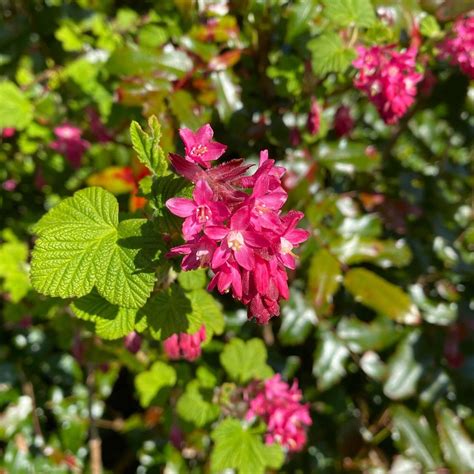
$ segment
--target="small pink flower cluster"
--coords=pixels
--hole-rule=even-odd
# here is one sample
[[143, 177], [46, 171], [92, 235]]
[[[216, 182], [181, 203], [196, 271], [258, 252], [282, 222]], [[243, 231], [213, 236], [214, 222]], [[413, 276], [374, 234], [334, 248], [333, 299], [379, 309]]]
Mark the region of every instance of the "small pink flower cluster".
[[395, 46], [374, 46], [369, 48], [357, 47], [358, 57], [353, 63], [354, 67], [359, 69], [354, 81], [355, 87], [365, 92], [371, 101], [376, 107], [386, 124], [395, 124], [406, 112], [413, 103], [417, 92], [416, 84], [422, 80], [423, 75], [415, 71], [417, 48], [411, 48], [402, 52], [395, 51]]
[[341, 137], [349, 135], [352, 131], [355, 125], [354, 119], [351, 114], [350, 108], [342, 104], [337, 110], [335, 114], [334, 121], [334, 129], [337, 136]]
[[184, 359], [189, 361], [193, 361], [200, 357], [202, 351], [201, 346], [206, 338], [206, 330], [205, 325], [202, 325], [200, 329], [196, 333], [192, 334], [181, 333], [173, 335], [163, 341], [163, 347], [165, 352], [169, 359], [175, 360]]
[[312, 96], [311, 101], [310, 109], [307, 120], [307, 128], [308, 132], [312, 135], [317, 135], [320, 129], [321, 123], [321, 109], [316, 99]]
[[193, 199], [173, 198], [167, 201], [166, 205], [173, 214], [185, 218], [182, 229], [186, 243], [172, 249], [168, 256], [184, 255], [181, 265], [184, 271], [208, 266], [215, 272], [208, 289], [217, 288], [220, 293], [232, 291], [233, 297], [247, 305], [249, 318], [256, 318], [259, 323], [267, 323], [272, 316], [279, 316], [279, 297], [287, 299], [289, 292], [285, 267], [295, 269], [296, 259], [293, 249], [308, 238], [308, 231], [295, 228], [304, 215], [300, 212], [292, 211], [285, 215], [281, 215], [281, 210], [287, 199], [287, 194], [281, 184], [281, 179], [286, 170], [268, 158], [268, 151], [261, 151], [258, 170], [251, 176], [245, 175], [250, 166], [244, 165], [240, 158], [211, 168], [210, 161], [220, 158], [227, 146], [212, 141], [213, 131], [209, 124], [194, 133], [187, 129], [179, 130], [185, 145], [186, 158], [171, 154], [170, 159], [177, 172], [194, 183]]
[[450, 57], [452, 64], [457, 64], [464, 73], [474, 80], [474, 16], [465, 18], [459, 18], [453, 26], [454, 36], [445, 40], [441, 46], [442, 54], [441, 52], [442, 57], [446, 58]]
[[55, 150], [64, 155], [70, 163], [72, 167], [76, 169], [80, 167], [83, 154], [89, 148], [90, 143], [80, 137], [82, 132], [80, 128], [68, 124], [64, 124], [55, 128], [54, 131], [57, 139], [50, 144], [50, 147]]
[[254, 384], [250, 385], [246, 395], [249, 400], [249, 409], [246, 415], [246, 420], [251, 420], [255, 417], [261, 417], [267, 426], [267, 432], [264, 439], [267, 444], [278, 443], [290, 451], [301, 451], [307, 440], [305, 427], [312, 425], [308, 404], [301, 403], [302, 395], [296, 379], [291, 386], [282, 380], [280, 374], [276, 374], [264, 382], [263, 386], [258, 387]]

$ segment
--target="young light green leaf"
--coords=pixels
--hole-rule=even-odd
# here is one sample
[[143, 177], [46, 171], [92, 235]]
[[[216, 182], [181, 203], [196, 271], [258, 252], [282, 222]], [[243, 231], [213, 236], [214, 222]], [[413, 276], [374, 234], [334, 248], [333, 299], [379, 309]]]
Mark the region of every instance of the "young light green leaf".
[[341, 278], [341, 269], [338, 260], [327, 250], [323, 248], [314, 254], [311, 260], [308, 275], [308, 294], [313, 302], [317, 312], [323, 314], [327, 312], [332, 302], [332, 297], [338, 290]]
[[76, 300], [70, 305], [73, 312], [78, 318], [95, 323], [95, 328], [97, 335], [105, 339], [117, 339], [125, 336], [134, 330], [137, 310], [132, 308], [125, 308], [115, 305], [113, 305], [96, 293], [93, 292]]
[[157, 244], [157, 238], [154, 243], [151, 227], [146, 220], [135, 219], [118, 223], [118, 203], [113, 195], [101, 188], [93, 187], [77, 191], [73, 197], [64, 200], [46, 214], [36, 225], [35, 230], [39, 236], [32, 255], [31, 276], [33, 287], [40, 293], [64, 298], [85, 296], [96, 286], [100, 294], [113, 304], [136, 309], [144, 305], [153, 287], [155, 279], [154, 272], [148, 267], [150, 263], [149, 256], [155, 252], [149, 247]]
[[324, 0], [324, 13], [328, 19], [334, 23], [335, 25], [344, 27], [349, 26], [369, 27], [372, 26], [376, 19], [374, 9], [370, 0]]
[[253, 379], [258, 379], [263, 380], [270, 377], [273, 373], [271, 367], [267, 365], [266, 361], [267, 357], [267, 352], [264, 343], [259, 339], [254, 338], [246, 342], [240, 339], [235, 338], [228, 343], [220, 355], [220, 360], [222, 365], [230, 377], [237, 382], [244, 383]]
[[339, 35], [333, 32], [327, 32], [308, 42], [308, 47], [312, 54], [312, 66], [315, 74], [322, 75], [333, 72], [338, 73], [344, 73], [356, 56], [355, 51], [344, 44]]
[[341, 340], [337, 338], [328, 330], [322, 332], [314, 355], [313, 374], [317, 379], [317, 385], [319, 390], [323, 391], [329, 389], [342, 379], [346, 372], [345, 365], [347, 359], [349, 355], [349, 351]]
[[474, 472], [474, 444], [463, 427], [458, 417], [449, 408], [442, 408], [437, 412], [438, 424], [438, 430], [441, 448], [445, 459], [454, 474], [460, 474], [470, 472]]
[[239, 474], [264, 474], [266, 467], [274, 469], [279, 469], [283, 463], [284, 455], [280, 446], [275, 444], [271, 445], [264, 445], [261, 439], [261, 436], [252, 429], [248, 427], [244, 427], [240, 421], [236, 419], [228, 418], [219, 424], [212, 433], [211, 436], [215, 443], [214, 447], [211, 454], [211, 468], [212, 472], [221, 472], [227, 469], [236, 469]]
[[174, 368], [160, 361], [156, 361], [152, 366], [149, 371], [142, 372], [135, 377], [135, 386], [138, 393], [141, 406], [148, 407], [161, 388], [166, 387], [171, 387], [175, 385], [177, 378]]
[[430, 38], [434, 38], [439, 37], [442, 35], [440, 27], [435, 17], [431, 15], [427, 15], [423, 17], [420, 23], [420, 31], [423, 36]]
[[207, 279], [205, 270], [201, 269], [196, 270], [188, 271], [183, 271], [178, 274], [178, 281], [180, 285], [185, 291], [201, 289], [205, 287]]
[[186, 294], [190, 301], [192, 306], [192, 313], [198, 315], [198, 319], [204, 323], [206, 327], [206, 338], [207, 340], [211, 338], [213, 334], [219, 335], [223, 333], [225, 325], [224, 316], [222, 312], [222, 308], [220, 304], [210, 293], [203, 289], [198, 289], [191, 291]]
[[198, 331], [203, 323], [201, 314], [193, 310], [191, 302], [187, 296], [179, 286], [174, 284], [170, 287], [155, 294], [139, 312], [146, 318], [146, 322], [152, 336], [156, 339], [165, 339], [176, 333], [194, 333]]
[[138, 159], [142, 163], [156, 176], [162, 176], [168, 173], [168, 164], [163, 150], [160, 146], [161, 132], [161, 128], [156, 116], [151, 116], [148, 122], [150, 134], [145, 132], [136, 121], [132, 121], [130, 128], [130, 134], [133, 148], [137, 154]]
[[177, 402], [177, 412], [183, 419], [194, 424], [199, 427], [201, 427], [214, 420], [219, 416], [220, 410], [219, 406], [212, 403], [212, 400], [206, 400], [200, 390], [200, 384], [198, 380], [193, 380], [187, 385], [184, 393]]
[[33, 106], [26, 96], [24, 94], [13, 82], [8, 81], [0, 82], [0, 129], [11, 127], [21, 130], [27, 127], [31, 122], [33, 118]]
[[387, 316], [396, 321], [401, 323], [413, 325], [419, 324], [421, 318], [418, 308], [413, 303], [408, 295], [399, 288], [369, 270], [361, 268], [356, 268], [347, 271], [344, 281], [344, 285], [349, 292], [354, 296], [356, 300], [382, 314]]
[[28, 249], [27, 244], [16, 239], [13, 233], [9, 232], [6, 236], [6, 242], [0, 245], [0, 276], [3, 280], [3, 289], [10, 294], [11, 301], [15, 303], [21, 300], [28, 292], [30, 288], [30, 283], [27, 269]]
[[439, 444], [435, 434], [431, 429], [426, 419], [422, 416], [420, 417], [402, 405], [394, 405], [391, 409], [393, 419], [394, 429], [397, 434], [395, 441], [398, 446], [413, 458], [421, 462], [427, 471], [434, 471], [442, 465], [439, 449]]

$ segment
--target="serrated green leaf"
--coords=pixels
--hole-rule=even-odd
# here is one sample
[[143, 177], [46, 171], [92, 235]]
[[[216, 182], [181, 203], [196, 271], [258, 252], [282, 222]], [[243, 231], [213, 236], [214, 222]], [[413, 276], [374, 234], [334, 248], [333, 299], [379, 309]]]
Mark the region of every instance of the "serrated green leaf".
[[184, 394], [179, 399], [177, 405], [177, 412], [183, 419], [194, 424], [199, 427], [201, 427], [214, 420], [219, 416], [220, 410], [219, 406], [213, 404], [211, 399], [205, 401], [205, 399], [200, 391], [200, 384], [198, 380], [194, 380], [187, 384]]
[[172, 286], [155, 294], [139, 312], [146, 317], [147, 325], [152, 336], [156, 339], [165, 339], [176, 333], [194, 333], [199, 330], [203, 322], [200, 313], [193, 310], [190, 300], [180, 287], [176, 285]]
[[324, 0], [324, 13], [328, 19], [338, 26], [349, 26], [353, 25], [361, 27], [370, 27], [376, 21], [375, 12], [370, 0]]
[[0, 245], [0, 276], [3, 280], [3, 289], [10, 294], [10, 298], [13, 303], [20, 301], [28, 292], [30, 288], [30, 283], [27, 269], [28, 249], [27, 244], [18, 240], [12, 234], [7, 236], [7, 241]]
[[442, 465], [439, 449], [439, 444], [435, 434], [431, 429], [426, 419], [422, 416], [417, 415], [404, 406], [398, 405], [391, 407], [394, 427], [397, 433], [395, 441], [397, 445], [411, 457], [420, 461], [427, 470], [435, 470]]
[[205, 287], [207, 279], [205, 270], [201, 269], [197, 269], [199, 270], [183, 271], [178, 274], [178, 281], [181, 287], [186, 291], [193, 290], [201, 289]]
[[255, 379], [263, 380], [270, 377], [273, 373], [272, 369], [266, 364], [267, 355], [267, 351], [263, 342], [259, 339], [254, 338], [246, 342], [240, 339], [235, 338], [228, 343], [220, 355], [220, 360], [222, 365], [230, 377], [237, 382], [243, 383]]
[[135, 378], [135, 386], [138, 393], [141, 406], [148, 407], [162, 387], [171, 387], [175, 385], [177, 378], [174, 368], [160, 361], [156, 361], [149, 370], [138, 374]]
[[440, 441], [441, 449], [445, 459], [454, 474], [461, 474], [469, 472], [474, 472], [474, 444], [463, 427], [459, 419], [454, 412], [447, 408], [442, 408], [437, 412], [438, 424], [438, 430]]
[[312, 54], [312, 66], [315, 74], [322, 75], [333, 72], [344, 73], [356, 56], [355, 51], [347, 46], [337, 34], [332, 32], [327, 32], [308, 42], [308, 47]]
[[32, 255], [31, 276], [33, 287], [40, 293], [64, 298], [85, 296], [96, 286], [100, 294], [113, 304], [136, 309], [144, 305], [153, 287], [155, 279], [154, 272], [150, 267], [150, 255], [157, 252], [150, 248], [158, 244], [156, 236], [151, 235], [151, 227], [146, 220], [134, 219], [118, 223], [118, 203], [113, 195], [101, 188], [93, 187], [76, 192], [73, 197], [64, 200], [46, 214], [36, 225], [35, 230], [39, 236]]
[[344, 285], [349, 292], [354, 296], [356, 300], [380, 313], [380, 314], [385, 315], [398, 322], [406, 324], [419, 324], [420, 320], [420, 313], [407, 294], [399, 288], [372, 272], [362, 268], [356, 268], [348, 271], [345, 276]]
[[33, 118], [33, 106], [24, 94], [13, 82], [8, 81], [0, 82], [0, 129], [9, 127], [13, 127], [18, 130], [21, 130], [27, 127], [31, 122]]
[[203, 289], [197, 289], [186, 293], [191, 303], [193, 313], [199, 315], [199, 319], [206, 325], [206, 339], [210, 339], [214, 333], [215, 334], [219, 335], [223, 333], [225, 325], [225, 321], [220, 303], [209, 293]]
[[262, 443], [261, 436], [249, 427], [245, 428], [239, 420], [228, 418], [219, 424], [213, 431], [211, 436], [215, 443], [214, 447], [211, 454], [211, 470], [214, 472], [220, 472], [227, 469], [236, 469], [239, 474], [264, 474], [266, 466], [278, 470], [281, 466], [284, 459], [284, 455], [280, 446], [275, 444], [267, 446]]
[[327, 250], [323, 248], [314, 254], [311, 260], [308, 275], [308, 294], [316, 309], [317, 314], [323, 314], [327, 312], [332, 302], [332, 298], [339, 288], [341, 277], [341, 269], [338, 260]]
[[417, 392], [417, 384], [423, 372], [423, 365], [416, 359], [416, 346], [420, 337], [419, 331], [415, 330], [408, 335], [398, 346], [394, 354], [390, 357], [387, 368], [387, 378], [383, 388], [385, 395], [393, 400], [399, 400], [407, 398], [413, 395]]
[[168, 173], [168, 164], [163, 150], [160, 146], [161, 132], [161, 128], [157, 118], [155, 116], [151, 116], [148, 122], [150, 134], [145, 132], [136, 121], [132, 121], [130, 128], [130, 134], [133, 148], [137, 154], [138, 159], [142, 163], [156, 176], [162, 176]]
[[293, 39], [308, 29], [311, 20], [317, 10], [318, 2], [315, 0], [301, 0], [289, 9], [288, 22], [286, 32], [285, 42], [291, 43]]
[[115, 305], [113, 305], [93, 291], [92, 293], [76, 300], [70, 305], [73, 312], [78, 318], [95, 323], [95, 328], [97, 335], [105, 339], [117, 339], [125, 336], [134, 330], [137, 310], [132, 308], [125, 308]]
[[346, 372], [345, 365], [347, 359], [349, 355], [349, 351], [344, 344], [344, 343], [334, 336], [329, 330], [325, 330], [320, 335], [314, 356], [313, 373], [317, 380], [318, 389], [322, 391], [329, 389], [342, 379]]

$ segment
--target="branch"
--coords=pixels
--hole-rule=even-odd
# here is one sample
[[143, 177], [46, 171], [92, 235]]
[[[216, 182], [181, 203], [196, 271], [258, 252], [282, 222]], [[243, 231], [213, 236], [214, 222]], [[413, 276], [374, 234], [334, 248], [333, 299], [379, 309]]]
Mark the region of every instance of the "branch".
[[96, 422], [93, 415], [92, 406], [94, 396], [95, 382], [95, 374], [92, 365], [88, 365], [88, 370], [86, 382], [89, 394], [88, 404], [90, 433], [89, 439], [90, 459], [90, 470], [91, 474], [102, 474], [102, 464], [101, 441]]

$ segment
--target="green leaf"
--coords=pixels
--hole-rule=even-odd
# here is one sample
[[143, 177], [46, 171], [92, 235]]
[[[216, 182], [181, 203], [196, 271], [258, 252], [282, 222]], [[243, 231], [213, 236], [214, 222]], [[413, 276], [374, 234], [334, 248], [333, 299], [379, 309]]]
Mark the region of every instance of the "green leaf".
[[111, 304], [95, 292], [93, 292], [76, 300], [70, 305], [73, 312], [78, 318], [95, 323], [95, 330], [97, 335], [105, 339], [117, 339], [125, 336], [135, 329], [135, 322], [137, 310], [132, 308], [125, 308]]
[[379, 152], [367, 153], [367, 144], [348, 142], [341, 142], [335, 146], [324, 143], [317, 148], [317, 161], [327, 168], [332, 171], [339, 172], [345, 174], [352, 175], [357, 172], [371, 172], [379, 168], [381, 163], [381, 156]]
[[420, 315], [418, 309], [413, 303], [407, 294], [396, 286], [388, 282], [371, 271], [361, 268], [357, 268], [347, 271], [344, 281], [345, 288], [355, 297], [355, 300], [371, 308], [377, 312], [390, 318], [398, 322], [406, 324], [419, 324], [420, 320]]
[[244, 383], [254, 379], [263, 380], [270, 377], [273, 373], [272, 369], [266, 364], [267, 354], [267, 350], [262, 340], [254, 338], [246, 342], [240, 339], [236, 338], [230, 341], [224, 348], [220, 355], [220, 360], [222, 365], [230, 377], [234, 380], [240, 383]]
[[341, 239], [341, 243], [335, 243], [331, 246], [331, 250], [337, 255], [340, 260], [349, 265], [365, 262], [373, 263], [383, 268], [396, 267], [403, 267], [409, 264], [412, 259], [412, 254], [409, 247], [403, 239], [397, 241], [391, 240], [381, 240], [355, 235], [348, 239]]
[[443, 326], [447, 326], [453, 323], [457, 319], [458, 311], [458, 306], [455, 302], [447, 303], [436, 303], [427, 298], [421, 285], [419, 284], [414, 284], [408, 289], [413, 300], [422, 311], [422, 315], [424, 320], [432, 324]]
[[213, 431], [211, 436], [215, 443], [214, 447], [211, 454], [211, 468], [212, 472], [220, 472], [229, 469], [236, 469], [239, 474], [264, 474], [266, 467], [274, 469], [279, 469], [284, 461], [284, 455], [280, 446], [275, 444], [268, 446], [262, 443], [261, 436], [255, 430], [249, 427], [244, 427], [239, 420], [228, 418], [219, 424]]
[[332, 302], [332, 297], [338, 290], [341, 279], [341, 269], [338, 260], [327, 250], [322, 248], [314, 254], [311, 260], [308, 275], [308, 294], [316, 309], [317, 314], [323, 314], [327, 313]]
[[449, 408], [442, 408], [437, 412], [438, 424], [438, 430], [440, 441], [441, 449], [445, 459], [454, 474], [460, 474], [470, 472], [474, 472], [474, 444], [466, 432], [457, 416]]
[[435, 17], [431, 15], [427, 15], [423, 17], [420, 23], [420, 31], [423, 36], [430, 38], [436, 38], [442, 35], [441, 29]]
[[13, 233], [5, 233], [6, 242], [0, 245], [0, 276], [4, 281], [2, 286], [4, 290], [10, 294], [10, 298], [13, 303], [20, 301], [28, 292], [30, 288], [30, 282], [28, 274], [28, 268], [27, 264], [28, 254], [28, 247], [26, 243], [21, 242], [15, 237]]
[[408, 335], [398, 346], [396, 352], [389, 358], [387, 369], [387, 378], [383, 388], [385, 395], [393, 400], [399, 400], [407, 398], [417, 393], [417, 384], [423, 372], [423, 366], [416, 357], [416, 349], [420, 336], [420, 332], [416, 330]]
[[142, 372], [135, 377], [135, 386], [138, 393], [141, 406], [148, 407], [160, 390], [164, 387], [171, 387], [175, 385], [177, 378], [174, 368], [160, 361], [156, 361], [152, 366], [149, 371]]
[[295, 345], [302, 344], [307, 338], [318, 321], [314, 309], [308, 303], [300, 291], [293, 290], [290, 296], [290, 300], [282, 306], [282, 321], [278, 335], [280, 342], [284, 345]]
[[190, 300], [180, 287], [176, 285], [172, 286], [153, 295], [140, 312], [146, 319], [147, 324], [152, 336], [156, 339], [165, 339], [176, 333], [194, 333], [198, 331], [203, 323], [201, 314], [193, 310]]
[[185, 291], [201, 289], [205, 287], [207, 279], [206, 272], [202, 269], [197, 269], [199, 270], [183, 271], [178, 274], [178, 281], [180, 285]]
[[185, 293], [191, 303], [193, 314], [197, 315], [197, 318], [205, 324], [206, 328], [206, 340], [209, 340], [213, 334], [219, 335], [223, 333], [225, 325], [225, 321], [221, 305], [210, 293], [203, 289], [198, 289]]
[[330, 388], [340, 381], [346, 372], [345, 365], [347, 359], [349, 355], [349, 351], [343, 343], [326, 328], [320, 335], [314, 356], [313, 374], [317, 379], [317, 385], [319, 390], [323, 391]]
[[323, 0], [324, 6], [325, 6], [324, 13], [328, 19], [338, 26], [344, 27], [353, 25], [361, 27], [368, 27], [372, 26], [376, 19], [373, 7], [370, 0]]
[[351, 351], [358, 353], [364, 352], [370, 350], [380, 351], [388, 347], [398, 340], [400, 335], [392, 321], [384, 317], [380, 317], [370, 323], [365, 323], [354, 317], [350, 318], [343, 318], [339, 323], [337, 327], [337, 336], [346, 343]]
[[406, 407], [400, 405], [396, 405], [391, 407], [394, 428], [396, 435], [395, 442], [407, 455], [420, 461], [427, 470], [433, 471], [442, 466], [442, 463], [440, 454], [438, 441], [435, 434], [431, 429], [427, 421], [423, 416], [419, 416], [412, 412]]
[[180, 124], [195, 131], [206, 122], [206, 118], [195, 113], [195, 109], [199, 106], [191, 94], [184, 90], [179, 90], [170, 95], [169, 102], [170, 107], [173, 113], [178, 120]]
[[211, 73], [211, 79], [215, 87], [217, 95], [217, 110], [221, 120], [225, 123], [229, 121], [233, 113], [242, 108], [243, 105], [240, 99], [240, 88], [237, 84], [237, 77], [229, 71], [220, 71]]
[[308, 47], [312, 54], [312, 66], [316, 75], [323, 75], [334, 72], [337, 73], [344, 73], [356, 56], [354, 49], [349, 47], [343, 43], [342, 39], [335, 33], [331, 32], [327, 32], [308, 42]]
[[288, 21], [286, 29], [286, 33], [285, 42], [291, 43], [294, 38], [298, 36], [309, 28], [310, 22], [317, 10], [318, 2], [314, 0], [301, 0], [289, 9]]
[[21, 130], [27, 127], [31, 122], [33, 118], [33, 106], [24, 94], [13, 82], [8, 81], [0, 82], [0, 129], [9, 127], [13, 127], [18, 130]]
[[212, 403], [212, 400], [206, 400], [200, 392], [200, 384], [198, 380], [194, 380], [187, 384], [184, 394], [179, 399], [177, 405], [177, 412], [183, 419], [194, 424], [199, 427], [203, 427], [208, 423], [214, 420], [219, 416], [220, 410], [219, 406]]
[[155, 281], [154, 271], [148, 268], [150, 255], [156, 252], [150, 248], [157, 245], [157, 239], [151, 232], [151, 227], [146, 220], [134, 219], [118, 223], [118, 203], [113, 195], [101, 188], [93, 187], [77, 191], [73, 197], [64, 200], [48, 212], [36, 225], [35, 230], [39, 236], [32, 254], [31, 277], [33, 286], [38, 292], [51, 296], [58, 296], [63, 298], [83, 296], [90, 293], [95, 284], [101, 295], [111, 303], [125, 307], [136, 308], [143, 306], [149, 296]]
[[165, 175], [168, 171], [168, 164], [164, 152], [160, 146], [161, 132], [160, 124], [155, 116], [151, 116], [148, 121], [150, 132], [150, 134], [146, 133], [136, 121], [132, 121], [130, 128], [130, 134], [133, 147], [140, 162], [144, 164], [154, 175], [161, 176]]

